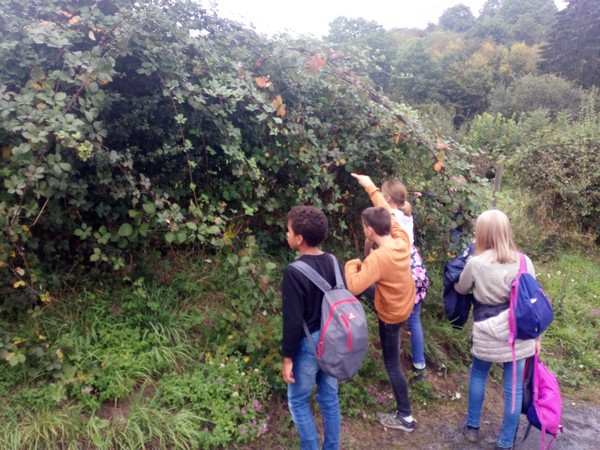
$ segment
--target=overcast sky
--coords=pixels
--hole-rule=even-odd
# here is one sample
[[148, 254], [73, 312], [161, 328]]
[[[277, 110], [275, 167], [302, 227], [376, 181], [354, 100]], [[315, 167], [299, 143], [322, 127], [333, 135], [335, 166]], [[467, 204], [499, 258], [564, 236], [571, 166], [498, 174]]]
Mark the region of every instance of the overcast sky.
[[[329, 22], [340, 16], [351, 18], [362, 18], [375, 21], [386, 29], [397, 28], [425, 28], [429, 22], [437, 23], [439, 16], [448, 8], [460, 4], [468, 5], [476, 17], [486, 0], [290, 0], [198, 0], [204, 5], [216, 4], [217, 9], [222, 15], [254, 26], [259, 32], [270, 34], [287, 31], [297, 34], [311, 34], [319, 38], [329, 33]], [[560, 9], [564, 6], [562, 0], [554, 0]]]

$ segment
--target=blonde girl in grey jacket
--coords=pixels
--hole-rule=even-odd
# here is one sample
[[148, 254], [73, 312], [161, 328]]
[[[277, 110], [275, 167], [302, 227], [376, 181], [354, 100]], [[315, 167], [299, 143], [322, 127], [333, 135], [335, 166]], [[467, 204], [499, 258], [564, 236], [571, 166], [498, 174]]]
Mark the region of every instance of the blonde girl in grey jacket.
[[[467, 440], [475, 443], [479, 438], [479, 431], [486, 381], [493, 363], [503, 364], [504, 380], [504, 412], [502, 428], [496, 443], [496, 449], [507, 449], [513, 446], [519, 420], [522, 398], [522, 378], [525, 359], [539, 351], [540, 341], [535, 339], [525, 340], [516, 340], [517, 369], [516, 390], [516, 408], [512, 409], [512, 352], [509, 343], [509, 326], [508, 315], [511, 285], [519, 270], [519, 254], [513, 240], [511, 226], [508, 218], [503, 212], [494, 209], [483, 212], [477, 219], [475, 235], [476, 246], [473, 256], [468, 260], [455, 288], [461, 294], [472, 292], [475, 298], [473, 315], [472, 364], [470, 374], [468, 400], [468, 416], [462, 430]], [[526, 255], [527, 271], [535, 276], [534, 265]]]

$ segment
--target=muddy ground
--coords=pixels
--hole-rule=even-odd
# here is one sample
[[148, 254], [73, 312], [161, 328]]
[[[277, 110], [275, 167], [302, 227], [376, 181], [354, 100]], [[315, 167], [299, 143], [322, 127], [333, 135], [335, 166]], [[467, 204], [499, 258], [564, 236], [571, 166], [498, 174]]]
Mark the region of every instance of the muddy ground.
[[[367, 414], [362, 418], [342, 418], [342, 450], [386, 450], [390, 449], [457, 450], [490, 450], [494, 448], [496, 434], [500, 428], [503, 404], [502, 389], [497, 383], [489, 383], [485, 401], [479, 442], [475, 444], [467, 442], [463, 437], [460, 428], [466, 413], [466, 395], [454, 400], [447, 397], [427, 406], [413, 404], [413, 414], [417, 421], [417, 428], [412, 434], [396, 430], [385, 429], [375, 421], [375, 414]], [[563, 392], [563, 431], [552, 444], [552, 450], [600, 450], [600, 399], [584, 393], [574, 393], [570, 395]], [[298, 442], [285, 403], [281, 400], [271, 405], [271, 427], [266, 435], [249, 445], [240, 447], [247, 450], [267, 449], [272, 450], [285, 450], [298, 448]], [[532, 427], [527, 440], [521, 441], [528, 422], [522, 414], [518, 434], [516, 450], [540, 450], [540, 431]], [[427, 378], [438, 392], [452, 390], [453, 386], [450, 379], [442, 384], [431, 375]]]

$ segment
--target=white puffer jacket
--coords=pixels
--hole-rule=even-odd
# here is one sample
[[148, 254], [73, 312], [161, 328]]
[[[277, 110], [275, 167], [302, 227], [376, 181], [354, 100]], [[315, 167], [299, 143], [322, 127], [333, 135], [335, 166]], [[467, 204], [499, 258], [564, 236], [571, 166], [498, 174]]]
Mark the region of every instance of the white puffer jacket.
[[[473, 333], [472, 354], [479, 359], [485, 361], [501, 363], [512, 361], [512, 352], [509, 341], [508, 309], [495, 316], [479, 322], [474, 322], [473, 327]], [[535, 352], [535, 339], [523, 340], [518, 339], [515, 341], [516, 359], [518, 360], [532, 356]]]
[[[502, 264], [494, 262], [494, 250], [487, 250], [479, 255], [471, 257], [467, 262], [458, 282], [455, 286], [456, 291], [463, 294], [472, 291], [476, 300], [484, 305], [500, 305], [509, 303], [511, 286], [519, 270], [519, 262], [515, 262]], [[503, 363], [512, 361], [512, 350], [509, 344], [509, 325], [508, 318], [509, 310], [507, 309], [498, 315], [473, 324], [473, 331], [472, 354], [483, 361]], [[516, 355], [517, 360], [532, 356], [535, 352], [535, 339], [515, 341]], [[531, 261], [526, 255], [527, 271], [535, 276], [535, 270]]]

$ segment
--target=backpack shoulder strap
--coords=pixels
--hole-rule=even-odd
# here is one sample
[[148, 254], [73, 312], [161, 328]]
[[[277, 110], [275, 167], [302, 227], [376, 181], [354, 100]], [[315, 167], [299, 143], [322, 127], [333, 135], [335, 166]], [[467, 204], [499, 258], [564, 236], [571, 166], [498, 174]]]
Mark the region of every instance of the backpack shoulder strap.
[[528, 272], [527, 267], [525, 256], [523, 253], [519, 253], [520, 263], [519, 271], [519, 275], [523, 273], [524, 273]]
[[330, 257], [332, 261], [334, 268], [336, 280], [336, 284], [334, 288], [344, 288], [344, 281], [342, 277], [340, 269], [339, 264], [336, 257], [332, 254], [329, 254]]
[[[315, 270], [310, 266], [304, 262], [299, 260], [297, 260], [290, 264], [304, 275], [320, 289], [325, 293], [326, 292], [332, 289], [331, 285]], [[303, 329], [317, 357], [318, 357], [318, 353], [310, 332], [305, 320], [303, 322]], [[339, 268], [336, 261], [334, 261], [336, 270], [336, 284], [338, 281]], [[336, 259], [331, 255], [334, 260]]]
[[[290, 264], [294, 267], [304, 275], [311, 281], [320, 289], [324, 292], [328, 291], [332, 289], [331, 285], [315, 270], [310, 266], [304, 262], [297, 260]], [[337, 273], [336, 278], [337, 280]], [[339, 273], [339, 267], [338, 270]]]

